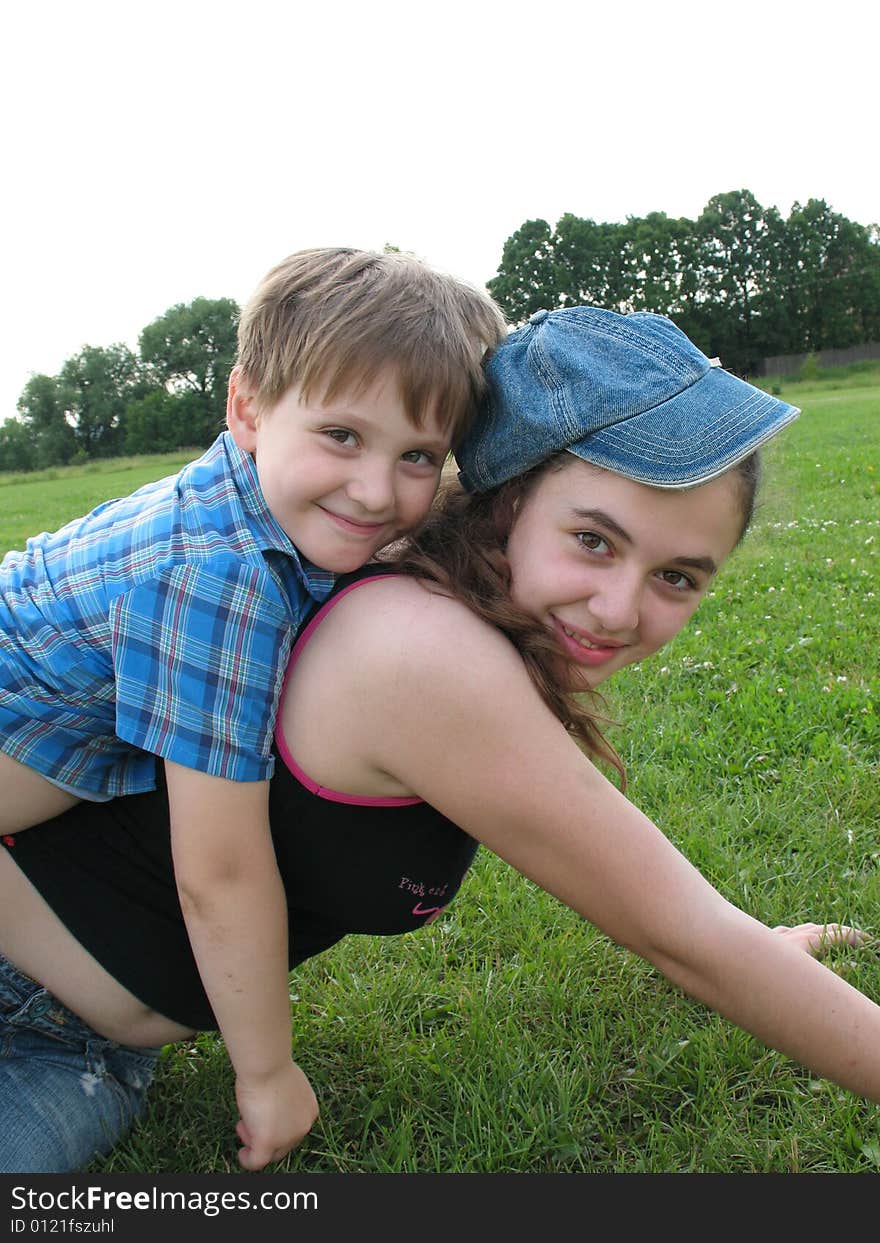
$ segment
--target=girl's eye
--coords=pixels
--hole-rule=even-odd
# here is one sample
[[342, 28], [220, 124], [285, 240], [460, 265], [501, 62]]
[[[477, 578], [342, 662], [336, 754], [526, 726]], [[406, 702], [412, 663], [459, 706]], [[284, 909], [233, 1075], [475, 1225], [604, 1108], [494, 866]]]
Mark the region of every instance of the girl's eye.
[[662, 581], [676, 590], [681, 591], [688, 591], [696, 589], [696, 585], [695, 581], [685, 574], [679, 571], [668, 570], [660, 572], [659, 576]]
[[357, 443], [357, 438], [355, 434], [348, 429], [342, 428], [329, 428], [325, 429], [325, 434], [339, 444], [348, 447], [355, 447]]
[[610, 552], [610, 547], [607, 541], [600, 535], [594, 532], [577, 532], [577, 538], [583, 547], [592, 552], [603, 553]]

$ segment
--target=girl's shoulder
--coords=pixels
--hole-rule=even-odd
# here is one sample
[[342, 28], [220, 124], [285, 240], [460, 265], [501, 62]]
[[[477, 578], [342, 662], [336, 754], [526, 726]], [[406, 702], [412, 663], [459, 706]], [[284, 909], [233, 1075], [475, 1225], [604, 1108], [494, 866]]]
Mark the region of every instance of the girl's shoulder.
[[421, 682], [433, 673], [442, 677], [452, 669], [460, 673], [463, 661], [523, 666], [515, 648], [499, 630], [476, 615], [465, 604], [436, 585], [407, 575], [392, 574], [361, 580], [345, 590], [322, 621], [315, 638], [338, 651], [348, 652], [361, 669], [379, 675], [417, 668]]

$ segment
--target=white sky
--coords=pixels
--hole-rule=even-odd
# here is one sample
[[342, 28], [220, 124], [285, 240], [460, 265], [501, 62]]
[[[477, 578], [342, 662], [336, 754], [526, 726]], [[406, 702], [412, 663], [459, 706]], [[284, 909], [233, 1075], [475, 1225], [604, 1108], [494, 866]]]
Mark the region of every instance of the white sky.
[[135, 344], [142, 328], [171, 305], [201, 296], [246, 299], [266, 270], [285, 255], [304, 246], [342, 244], [378, 248], [388, 241], [479, 285], [495, 274], [505, 240], [527, 219], [557, 220], [565, 212], [608, 222], [658, 211], [695, 218], [713, 194], [743, 187], [787, 215], [793, 202], [818, 197], [860, 224], [880, 220], [877, 83], [880, 6], [848, 0], [820, 8], [789, 0], [745, 0], [725, 5], [683, 0], [596, 4], [595, 0], [394, 2], [390, 0], [247, 0], [155, 0], [137, 6], [117, 0], [47, 0], [6, 6], [3, 25], [4, 69], [0, 79], [6, 173], [0, 236], [2, 364], [0, 421], [11, 414], [30, 373], [53, 373], [84, 345]]

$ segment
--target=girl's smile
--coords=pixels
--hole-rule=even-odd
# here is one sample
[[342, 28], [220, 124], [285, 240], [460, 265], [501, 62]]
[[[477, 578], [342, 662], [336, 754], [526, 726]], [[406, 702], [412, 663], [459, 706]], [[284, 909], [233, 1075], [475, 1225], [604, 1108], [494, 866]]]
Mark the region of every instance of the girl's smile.
[[607, 661], [614, 658], [624, 645], [599, 638], [580, 629], [561, 622], [555, 616], [553, 620], [554, 626], [561, 639], [563, 648], [574, 662], [592, 668], [599, 668]]

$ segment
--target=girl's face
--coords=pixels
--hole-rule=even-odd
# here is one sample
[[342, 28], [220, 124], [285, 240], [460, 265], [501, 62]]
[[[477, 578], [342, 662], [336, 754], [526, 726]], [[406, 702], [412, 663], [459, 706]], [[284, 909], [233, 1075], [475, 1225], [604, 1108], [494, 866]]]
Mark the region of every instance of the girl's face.
[[542, 475], [518, 509], [507, 545], [514, 601], [554, 631], [573, 671], [572, 689], [593, 689], [619, 669], [650, 656], [676, 635], [691, 617], [718, 569], [739, 539], [742, 522], [738, 479], [731, 473], [686, 491], [648, 487], [571, 457], [567, 463]]

